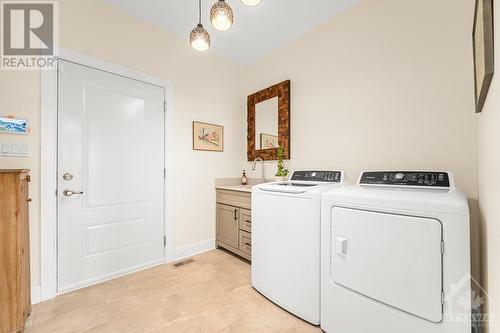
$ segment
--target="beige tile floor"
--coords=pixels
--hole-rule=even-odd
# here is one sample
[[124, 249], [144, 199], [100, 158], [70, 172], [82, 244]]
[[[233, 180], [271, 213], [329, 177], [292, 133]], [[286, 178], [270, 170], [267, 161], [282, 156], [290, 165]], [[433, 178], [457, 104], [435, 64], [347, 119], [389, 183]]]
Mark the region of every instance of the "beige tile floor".
[[250, 287], [250, 268], [249, 264], [221, 250], [214, 250], [195, 257], [193, 263], [176, 269], [166, 264], [63, 295], [35, 306], [26, 328], [26, 333], [51, 332], [172, 332], [179, 333], [244, 332], [281, 333], [304, 332], [321, 332], [320, 328], [309, 325], [273, 304]]

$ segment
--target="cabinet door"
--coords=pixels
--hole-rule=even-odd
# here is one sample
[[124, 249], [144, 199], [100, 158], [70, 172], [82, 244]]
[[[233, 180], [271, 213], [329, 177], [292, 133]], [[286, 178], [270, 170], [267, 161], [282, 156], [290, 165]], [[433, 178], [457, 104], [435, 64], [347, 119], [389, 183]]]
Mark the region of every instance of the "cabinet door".
[[234, 207], [218, 204], [217, 207], [217, 240], [238, 250], [238, 237], [239, 215], [239, 209]]
[[18, 281], [16, 280], [18, 276], [18, 265], [17, 224], [16, 217], [18, 213], [17, 202], [17, 175], [10, 173], [0, 173], [0, 332], [11, 332], [16, 330], [19, 326], [19, 322], [17, 313], [18, 309]]
[[29, 223], [29, 193], [28, 184], [30, 180], [30, 176], [25, 174], [21, 174], [19, 200], [19, 213], [18, 221], [20, 228], [19, 238], [21, 251], [20, 256], [20, 276], [21, 280], [20, 283], [21, 311], [20, 315], [23, 327], [26, 318], [31, 311], [31, 301], [30, 294], [31, 290], [30, 275], [30, 256]]

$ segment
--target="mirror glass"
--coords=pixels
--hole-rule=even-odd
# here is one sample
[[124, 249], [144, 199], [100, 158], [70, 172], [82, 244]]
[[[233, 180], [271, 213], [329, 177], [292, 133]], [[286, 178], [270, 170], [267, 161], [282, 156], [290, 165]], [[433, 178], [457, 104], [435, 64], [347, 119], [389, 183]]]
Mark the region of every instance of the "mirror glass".
[[255, 149], [257, 150], [277, 148], [278, 144], [278, 96], [259, 103], [255, 104], [255, 136], [256, 142]]

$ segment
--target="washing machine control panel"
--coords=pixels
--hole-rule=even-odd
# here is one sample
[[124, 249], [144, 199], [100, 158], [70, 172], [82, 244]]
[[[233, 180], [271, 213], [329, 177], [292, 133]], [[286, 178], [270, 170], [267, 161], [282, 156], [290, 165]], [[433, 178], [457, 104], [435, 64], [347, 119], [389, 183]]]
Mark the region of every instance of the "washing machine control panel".
[[303, 181], [308, 181], [329, 182], [341, 182], [341, 171], [295, 171], [292, 175], [290, 180]]
[[361, 185], [379, 185], [402, 186], [434, 187], [443, 188], [450, 188], [450, 180], [447, 172], [433, 172], [399, 171], [382, 171], [380, 172], [364, 172], [361, 177], [359, 183]]

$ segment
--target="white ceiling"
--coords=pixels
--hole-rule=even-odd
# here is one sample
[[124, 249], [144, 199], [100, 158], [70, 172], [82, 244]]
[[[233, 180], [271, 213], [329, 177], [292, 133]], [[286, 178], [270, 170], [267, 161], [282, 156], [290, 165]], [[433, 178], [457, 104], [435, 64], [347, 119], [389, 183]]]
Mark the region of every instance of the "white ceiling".
[[[358, 0], [264, 0], [258, 7], [247, 7], [238, 0], [225, 0], [233, 9], [235, 20], [232, 29], [226, 32], [219, 32], [212, 28], [209, 22], [209, 11], [211, 6], [217, 0], [203, 0], [202, 22], [211, 35], [211, 48], [217, 53], [237, 63], [245, 65], [252, 63], [286, 42], [294, 39], [331, 18], [342, 11], [358, 2]], [[188, 38], [190, 32], [198, 22], [198, 0], [105, 0], [122, 9], [135, 17], [148, 22], [166, 31], [173, 33], [186, 40], [186, 46], [189, 47]]]

